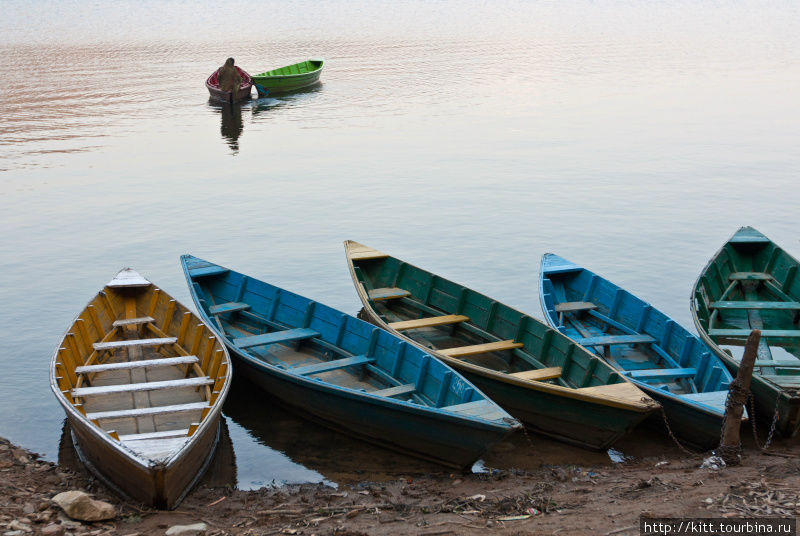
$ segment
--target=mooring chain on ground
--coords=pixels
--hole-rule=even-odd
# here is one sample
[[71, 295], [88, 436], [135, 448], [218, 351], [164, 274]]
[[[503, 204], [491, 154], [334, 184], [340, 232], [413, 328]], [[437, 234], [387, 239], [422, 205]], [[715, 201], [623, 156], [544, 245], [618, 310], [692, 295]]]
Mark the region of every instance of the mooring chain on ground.
[[760, 445], [757, 432], [755, 408], [755, 397], [751, 394], [749, 399], [753, 433], [755, 445], [762, 451], [766, 451], [770, 446], [774, 436], [779, 415], [779, 403], [781, 394], [780, 391], [775, 403], [775, 409], [767, 438], [763, 446]]
[[688, 455], [693, 456], [697, 456], [701, 453], [690, 450], [683, 445], [677, 438], [674, 434], [668, 421], [665, 409], [664, 409], [663, 404], [660, 408], [665, 425], [668, 434], [681, 451]]

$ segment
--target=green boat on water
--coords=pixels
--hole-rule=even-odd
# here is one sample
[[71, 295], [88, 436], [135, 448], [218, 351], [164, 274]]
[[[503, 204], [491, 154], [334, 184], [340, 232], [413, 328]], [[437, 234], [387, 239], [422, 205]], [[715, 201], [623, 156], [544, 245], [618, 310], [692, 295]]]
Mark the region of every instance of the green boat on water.
[[752, 227], [741, 227], [714, 256], [703, 271], [695, 284], [691, 304], [695, 324], [700, 335], [734, 373], [738, 370], [744, 344], [753, 329], [760, 329], [762, 335], [751, 383], [757, 418], [761, 429], [767, 431], [775, 419], [775, 429], [786, 437], [795, 436], [800, 428], [800, 280], [797, 276], [800, 262]]
[[293, 91], [310, 86], [318, 82], [324, 65], [324, 59], [311, 59], [269, 71], [252, 76], [253, 81], [256, 86], [259, 96], [264, 96]]

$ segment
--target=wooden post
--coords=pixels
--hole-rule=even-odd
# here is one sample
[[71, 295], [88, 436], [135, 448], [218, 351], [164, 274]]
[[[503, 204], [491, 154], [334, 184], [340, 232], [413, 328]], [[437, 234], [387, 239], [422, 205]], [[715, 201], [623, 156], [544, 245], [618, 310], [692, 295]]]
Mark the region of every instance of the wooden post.
[[[745, 404], [749, 396], [751, 380], [755, 361], [758, 353], [758, 348], [761, 338], [761, 331], [755, 328], [747, 339], [736, 378], [731, 384], [726, 409], [723, 433], [718, 451], [719, 456], [724, 460], [727, 465], [738, 465], [740, 461], [739, 447], [740, 443], [740, 426]], [[756, 417], [750, 414], [750, 418]]]

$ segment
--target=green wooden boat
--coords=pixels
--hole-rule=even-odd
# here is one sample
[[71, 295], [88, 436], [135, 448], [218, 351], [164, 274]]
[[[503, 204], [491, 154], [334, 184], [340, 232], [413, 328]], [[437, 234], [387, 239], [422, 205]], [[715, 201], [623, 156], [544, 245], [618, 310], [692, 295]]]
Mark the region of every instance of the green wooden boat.
[[660, 405], [602, 360], [554, 329], [538, 320], [477, 292], [356, 242], [346, 241], [345, 248], [351, 275], [364, 308], [363, 315], [369, 321], [419, 346], [456, 369], [510, 413], [538, 432], [587, 448], [604, 449], [631, 430]]
[[758, 231], [751, 227], [742, 227], [722, 247], [710, 261], [700, 275], [693, 290], [691, 308], [695, 324], [700, 335], [733, 372], [737, 371], [745, 341], [753, 329], [761, 329], [762, 336], [751, 385], [755, 400], [756, 417], [763, 429], [771, 425], [777, 407], [778, 418], [776, 428], [783, 436], [791, 437], [797, 434], [800, 422], [800, 280], [797, 276], [799, 262]]
[[312, 59], [261, 73], [252, 77], [253, 81], [256, 86], [259, 96], [264, 96], [297, 90], [314, 84], [318, 82], [324, 65], [324, 59]]

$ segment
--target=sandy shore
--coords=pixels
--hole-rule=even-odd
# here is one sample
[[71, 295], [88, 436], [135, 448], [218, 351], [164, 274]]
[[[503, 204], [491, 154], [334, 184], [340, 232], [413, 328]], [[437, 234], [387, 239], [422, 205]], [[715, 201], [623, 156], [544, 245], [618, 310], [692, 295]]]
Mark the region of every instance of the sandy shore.
[[[480, 534], [489, 529], [495, 534], [638, 535], [638, 516], [729, 516], [800, 515], [800, 452], [797, 441], [779, 443], [770, 449], [770, 455], [747, 449], [741, 466], [720, 470], [700, 469], [702, 458], [680, 455], [649, 457], [610, 466], [546, 465], [532, 471], [497, 470], [484, 474], [428, 474], [381, 482], [358, 482], [333, 488], [320, 485], [299, 485], [250, 491], [198, 486], [174, 512], [157, 511], [121, 501], [88, 475], [37, 459], [36, 455], [0, 439], [0, 527], [13, 534], [39, 533], [47, 526], [50, 534], [101, 535], [163, 534], [174, 525], [206, 523], [209, 535], [303, 534], [307, 535]], [[99, 523], [80, 523], [69, 520], [49, 499], [58, 492], [72, 489], [84, 490], [115, 505], [119, 513], [115, 521]]]

